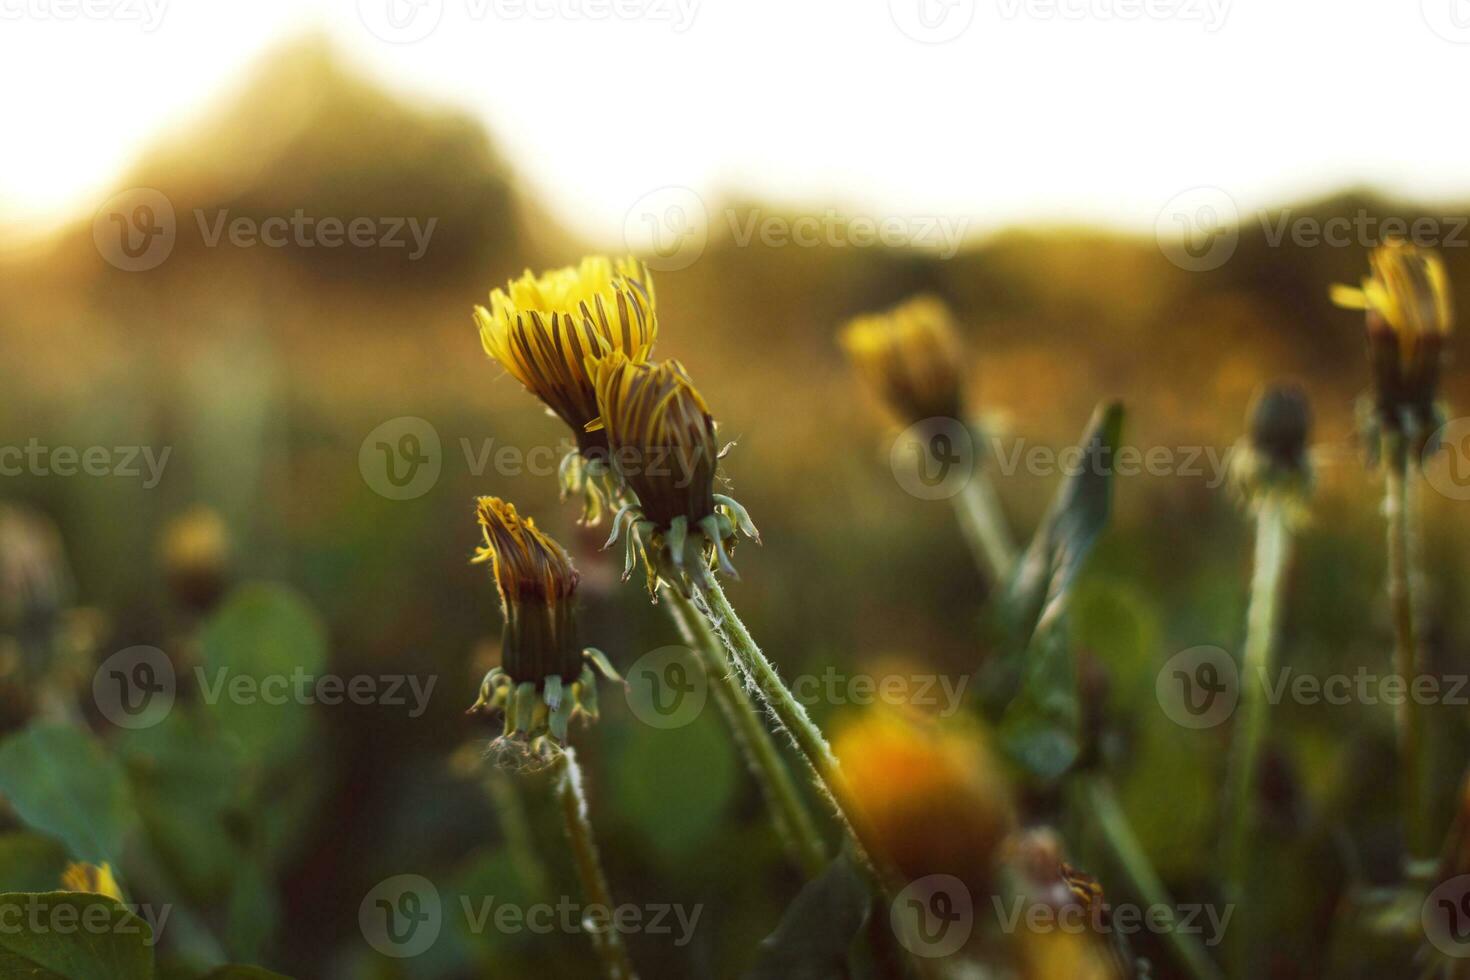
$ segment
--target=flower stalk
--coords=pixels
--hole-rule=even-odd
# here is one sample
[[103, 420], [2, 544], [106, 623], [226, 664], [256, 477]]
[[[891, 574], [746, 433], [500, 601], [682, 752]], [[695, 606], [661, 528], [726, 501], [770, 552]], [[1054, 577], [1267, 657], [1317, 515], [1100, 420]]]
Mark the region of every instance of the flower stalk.
[[[1415, 619], [1412, 567], [1416, 530], [1410, 509], [1408, 453], [1406, 439], [1394, 434], [1385, 434], [1385, 487], [1384, 510], [1386, 522], [1388, 567], [1387, 590], [1394, 630], [1394, 669], [1402, 689], [1410, 693], [1421, 671]], [[1423, 794], [1427, 772], [1422, 712], [1414, 696], [1404, 696], [1396, 714], [1400, 760], [1402, 818], [1409, 864], [1430, 857], [1433, 845], [1429, 838]]]
[[[557, 797], [562, 811], [571, 852], [579, 879], [588, 903], [611, 911], [614, 907], [606, 876], [603, 869], [590, 822], [587, 799], [583, 790], [583, 775], [573, 750], [569, 747], [561, 750], [554, 774]], [[608, 980], [637, 980], [636, 973], [620, 933], [609, 923], [602, 928], [588, 930], [604, 976]]]
[[779, 836], [791, 857], [808, 876], [814, 876], [826, 866], [828, 858], [826, 845], [770, 733], [762, 722], [747, 692], [736, 677], [724, 647], [691, 601], [675, 589], [664, 586], [661, 594], [681, 635], [695, 652], [710, 682], [712, 693], [730, 727], [733, 738], [751, 773], [761, 788]]
[[986, 472], [977, 470], [953, 498], [960, 526], [978, 564], [989, 572], [993, 583], [1002, 584], [1008, 580], [1017, 558], [1017, 549], [1006, 521], [995, 486]]

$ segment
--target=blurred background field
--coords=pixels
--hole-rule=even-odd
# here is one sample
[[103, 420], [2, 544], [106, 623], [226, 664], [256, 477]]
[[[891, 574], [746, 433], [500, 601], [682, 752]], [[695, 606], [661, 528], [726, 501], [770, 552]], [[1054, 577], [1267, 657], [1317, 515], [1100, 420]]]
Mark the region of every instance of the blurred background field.
[[[91, 708], [85, 669], [76, 687], [89, 727], [122, 765], [114, 803], [127, 840], [151, 839], [168, 879], [234, 956], [302, 977], [594, 976], [582, 937], [448, 933], [429, 955], [396, 962], [373, 954], [358, 931], [358, 903], [384, 877], [421, 873], [446, 896], [528, 893], [472, 759], [494, 730], [464, 715], [499, 636], [497, 601], [486, 569], [472, 566], [475, 494], [503, 495], [569, 545], [583, 573], [584, 633], [621, 667], [676, 638], [665, 620], [557, 498], [555, 477], [480, 471], [464, 448], [561, 446], [563, 428], [481, 352], [469, 310], [520, 271], [563, 265], [622, 244], [585, 241], [557, 225], [499, 153], [501, 139], [467, 116], [386, 91], [316, 38], [280, 49], [206, 116], [169, 134], [115, 185], [160, 190], [180, 217], [177, 244], [158, 269], [124, 272], [99, 255], [89, 214], [0, 260], [0, 445], [171, 447], [159, 485], [122, 477], [5, 475], [0, 496], [55, 520], [98, 660], [133, 644], [157, 645], [184, 664], [197, 655], [163, 577], [158, 547], [166, 524], [197, 503], [222, 514], [233, 544], [232, 580], [289, 589], [285, 605], [320, 626], [320, 650], [282, 645], [283, 663], [315, 662], [336, 675], [412, 674], [437, 680], [423, 717], [382, 705], [255, 712], [241, 722], [245, 752], [175, 715], [153, 730], [121, 731]], [[1359, 319], [1328, 304], [1328, 284], [1357, 281], [1366, 266], [1363, 248], [1272, 246], [1259, 222], [1247, 221], [1232, 259], [1210, 272], [1178, 269], [1153, 240], [1084, 227], [1026, 227], [970, 241], [951, 260], [908, 249], [741, 245], [720, 229], [689, 267], [655, 275], [662, 325], [658, 353], [683, 359], [736, 447], [724, 466], [765, 540], [740, 549], [736, 602], [786, 675], [899, 671], [965, 677], [985, 658], [977, 625], [987, 586], [955, 532], [949, 507], [905, 494], [887, 462], [894, 433], [844, 362], [833, 333], [850, 316], [928, 291], [952, 303], [972, 357], [973, 397], [1007, 445], [1069, 446], [1099, 399], [1124, 400], [1128, 446], [1228, 449], [1261, 382], [1295, 377], [1312, 395], [1321, 463], [1314, 514], [1291, 571], [1280, 660], [1303, 672], [1384, 671], [1390, 646], [1378, 484], [1365, 473], [1353, 438], [1353, 399], [1366, 383]], [[1131, 476], [1118, 481], [1115, 517], [1081, 583], [1073, 629], [1119, 752], [1121, 797], [1158, 868], [1181, 899], [1210, 900], [1227, 730], [1183, 731], [1157, 707], [1154, 678], [1168, 656], [1194, 645], [1241, 645], [1252, 530], [1207, 466], [1199, 475]], [[649, 976], [735, 976], [798, 887], [713, 711], [678, 732], [649, 728], [608, 692], [602, 724], [573, 736], [589, 772], [610, 876], [623, 900], [703, 903], [702, 924], [686, 948], [634, 935], [632, 949]], [[1270, 907], [1274, 977], [1325, 976], [1328, 920], [1349, 885], [1391, 879], [1395, 852], [1391, 709], [1283, 704], [1273, 718], [1270, 830], [1257, 845], [1278, 856]], [[404, 250], [206, 247], [191, 215], [226, 208], [234, 215], [411, 216], [438, 221], [422, 259]], [[1446, 674], [1466, 671], [1465, 505], [1426, 491], [1429, 657]], [[405, 415], [429, 420], [442, 441], [442, 474], [428, 494], [400, 502], [377, 494], [359, 472], [359, 447], [376, 426]], [[60, 854], [28, 837], [12, 815], [1, 843], [0, 890], [43, 887]], [[1354, 188], [1291, 208], [1296, 216], [1420, 216], [1425, 207]], [[997, 478], [1012, 524], [1029, 534], [1059, 478], [1020, 471]], [[1435, 713], [1445, 820], [1467, 755], [1463, 710]], [[9, 731], [52, 709], [8, 692]], [[1111, 885], [1109, 871], [1077, 827], [1075, 861]], [[1445, 383], [1450, 406], [1470, 406], [1470, 380], [1452, 365]], [[1463, 301], [1470, 255], [1442, 252]], [[535, 833], [559, 834], [527, 793]], [[816, 703], [818, 720], [837, 721], [851, 706]], [[551, 862], [558, 895], [572, 888], [569, 868]], [[707, 202], [740, 213], [760, 201]], [[1169, 977], [1165, 955], [1139, 940]]]

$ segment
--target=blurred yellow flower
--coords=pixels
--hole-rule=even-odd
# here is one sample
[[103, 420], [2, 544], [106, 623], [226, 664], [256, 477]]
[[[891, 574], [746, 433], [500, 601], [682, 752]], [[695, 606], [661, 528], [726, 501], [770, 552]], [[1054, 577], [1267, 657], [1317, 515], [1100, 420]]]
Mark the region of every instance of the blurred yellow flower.
[[78, 862], [69, 864], [61, 876], [61, 889], [64, 891], [102, 895], [121, 902], [125, 899], [109, 864], [96, 865]]
[[1008, 783], [980, 728], [967, 722], [940, 723], [887, 708], [875, 708], [854, 717], [836, 731], [832, 746], [840, 761], [863, 844], [909, 881], [935, 873], [957, 876], [979, 895], [990, 888], [999, 848], [1016, 823]]
[[884, 399], [891, 410], [904, 425], [932, 418], [964, 419], [964, 356], [951, 313], [943, 302], [932, 296], [917, 296], [885, 312], [860, 316], [850, 321], [840, 335], [841, 343], [859, 372]]
[[1429, 433], [1438, 428], [1442, 416], [1436, 404], [1446, 338], [1452, 329], [1453, 315], [1451, 294], [1445, 267], [1437, 255], [1400, 240], [1391, 240], [1370, 254], [1371, 275], [1363, 280], [1361, 287], [1333, 286], [1330, 297], [1339, 307], [1365, 310], [1374, 401], [1372, 412], [1364, 417], [1370, 444], [1376, 451], [1377, 432], [1402, 433], [1411, 437], [1413, 454], [1417, 457]]
[[1341, 307], [1368, 311], [1378, 315], [1398, 337], [1401, 356], [1408, 361], [1423, 338], [1447, 336], [1453, 325], [1452, 299], [1444, 266], [1438, 255], [1402, 240], [1391, 239], [1370, 254], [1371, 275], [1363, 279], [1361, 288], [1335, 284], [1331, 291], [1332, 300]]

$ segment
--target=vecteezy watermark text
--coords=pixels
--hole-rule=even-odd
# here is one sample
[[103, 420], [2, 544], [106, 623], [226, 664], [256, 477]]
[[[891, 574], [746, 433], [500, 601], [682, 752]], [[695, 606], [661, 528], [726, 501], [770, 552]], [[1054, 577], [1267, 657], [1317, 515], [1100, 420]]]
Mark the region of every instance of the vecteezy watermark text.
[[[80, 905], [50, 900], [43, 894], [12, 895], [0, 904], [0, 935], [142, 935], [146, 944], [151, 946], [159, 942], [172, 910], [171, 904], [154, 905], [147, 903], [118, 903], [132, 916], [120, 916], [112, 907], [99, 903]], [[149, 929], [146, 933], [142, 927], [145, 923]]]
[[152, 446], [99, 446], [79, 447], [67, 445], [50, 446], [33, 437], [24, 445], [0, 445], [0, 476], [68, 477], [82, 475], [97, 477], [141, 478], [144, 489], [153, 489], [160, 482], [173, 448], [167, 445], [156, 452]]
[[433, 946], [450, 915], [458, 913], [464, 930], [475, 936], [492, 932], [508, 935], [528, 933], [535, 935], [593, 933], [640, 934], [668, 938], [675, 947], [687, 946], [692, 940], [703, 911], [703, 904], [688, 906], [677, 903], [618, 904], [584, 903], [564, 894], [554, 902], [523, 904], [503, 901], [494, 895], [459, 894], [454, 906], [447, 903], [432, 882], [420, 875], [403, 874], [382, 881], [365, 896], [359, 908], [359, 926], [366, 941], [379, 952], [398, 959], [420, 955]]
[[165, 15], [169, 0], [0, 0], [0, 20], [62, 21], [67, 22], [81, 20], [138, 23], [144, 32], [152, 32], [160, 26]]

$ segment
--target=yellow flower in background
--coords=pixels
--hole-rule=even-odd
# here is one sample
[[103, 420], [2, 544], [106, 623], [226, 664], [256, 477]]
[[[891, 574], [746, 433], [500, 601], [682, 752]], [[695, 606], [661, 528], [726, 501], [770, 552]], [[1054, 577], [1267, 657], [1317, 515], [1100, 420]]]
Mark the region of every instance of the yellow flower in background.
[[841, 344], [860, 373], [905, 426], [930, 418], [964, 419], [964, 356], [952, 315], [943, 302], [932, 296], [919, 296], [884, 312], [860, 316], [850, 321], [840, 335]]
[[708, 583], [712, 561], [727, 575], [737, 577], [728, 555], [737, 526], [749, 537], [760, 539], [745, 509], [733, 499], [714, 490], [721, 450], [717, 438], [717, 426], [706, 403], [680, 362], [637, 363], [618, 352], [593, 362], [601, 428], [605, 431], [614, 472], [632, 499], [615, 517], [611, 545], [625, 520], [630, 524], [624, 577], [631, 572], [635, 552], [642, 552], [650, 577], [650, 592], [660, 579], [680, 587], [685, 594]]
[[836, 731], [832, 746], [840, 761], [861, 837], [866, 846], [910, 882], [931, 874], [954, 874], [972, 890], [976, 899], [990, 889], [1000, 848], [1017, 822], [1007, 779], [988, 747], [983, 730], [969, 722], [942, 723], [880, 707], [854, 717]]
[[611, 679], [618, 677], [601, 652], [583, 648], [579, 639], [574, 600], [579, 577], [563, 547], [536, 527], [533, 519], [521, 516], [512, 504], [492, 496], [478, 499], [477, 513], [485, 544], [477, 550], [473, 563], [491, 563], [504, 617], [501, 665], [487, 672], [471, 714], [505, 708], [504, 734], [537, 742], [549, 735], [554, 744], [564, 743], [570, 719], [579, 713], [593, 719], [598, 715], [593, 665]]
[[69, 864], [61, 876], [61, 889], [64, 891], [102, 895], [120, 902], [124, 901], [124, 896], [109, 864], [96, 865], [78, 862]]
[[1361, 287], [1334, 286], [1331, 291], [1332, 302], [1345, 308], [1365, 310], [1369, 343], [1368, 348], [1374, 399], [1371, 413], [1364, 419], [1371, 446], [1379, 432], [1406, 433], [1413, 441], [1412, 452], [1417, 458], [1428, 435], [1440, 426], [1441, 412], [1436, 404], [1446, 339], [1453, 326], [1453, 305], [1447, 273], [1438, 255], [1401, 240], [1391, 240], [1370, 253], [1371, 275], [1363, 280]]
[[1371, 275], [1363, 279], [1361, 288], [1339, 285], [1331, 287], [1332, 300], [1341, 307], [1368, 311], [1378, 316], [1397, 336], [1401, 353], [1407, 361], [1424, 338], [1447, 336], [1453, 326], [1453, 309], [1448, 279], [1442, 261], [1437, 254], [1402, 240], [1392, 239], [1373, 251], [1370, 256]]
[[571, 428], [579, 451], [563, 461], [562, 491], [585, 494], [584, 520], [595, 524], [606, 501], [598, 482], [605, 470], [606, 440], [600, 431], [587, 428], [598, 416], [596, 395], [587, 366], [587, 360], [617, 352], [641, 362], [651, 355], [657, 332], [655, 297], [648, 268], [632, 257], [615, 261], [595, 255], [577, 265], [549, 271], [539, 276], [529, 272], [490, 294], [490, 307], [476, 306], [475, 316], [484, 350]]

